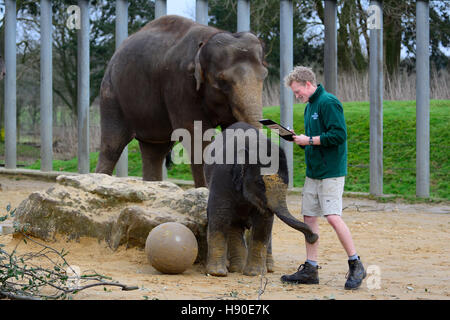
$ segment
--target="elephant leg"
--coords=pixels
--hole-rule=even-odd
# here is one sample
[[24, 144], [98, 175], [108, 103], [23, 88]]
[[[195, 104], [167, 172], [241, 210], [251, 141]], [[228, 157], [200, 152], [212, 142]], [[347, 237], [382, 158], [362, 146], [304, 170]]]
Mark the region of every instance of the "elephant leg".
[[[191, 141], [191, 152], [190, 156], [191, 166], [191, 170], [195, 185], [196, 188], [201, 187], [206, 187], [206, 181], [204, 173], [203, 156], [204, 149], [207, 147], [210, 142], [208, 141], [202, 141], [202, 147], [200, 151], [195, 145], [196, 141], [194, 140], [199, 138], [191, 131], [191, 135], [193, 138]], [[198, 153], [196, 158], [195, 155], [196, 151]], [[201, 155], [200, 153], [201, 150]]]
[[248, 252], [247, 260], [245, 268], [243, 273], [246, 275], [253, 276], [261, 274], [265, 274], [267, 270], [266, 264], [269, 241], [271, 233], [273, 221], [273, 216], [268, 217], [264, 217], [259, 214], [255, 214], [253, 219], [251, 237]]
[[126, 125], [120, 110], [120, 106], [114, 98], [101, 98], [101, 135], [100, 152], [98, 161], [95, 172], [98, 173], [104, 173], [110, 175], [112, 175], [115, 166], [120, 157], [122, 152], [125, 147], [134, 137], [133, 133]]
[[231, 226], [230, 229], [228, 241], [228, 252], [229, 266], [228, 268], [229, 272], [242, 272], [244, 267], [247, 253], [247, 249], [246, 244], [244, 238], [244, 232], [245, 228], [243, 226], [239, 226]]
[[[267, 249], [267, 253], [266, 262], [267, 272], [274, 272], [274, 260], [272, 254], [272, 236], [270, 236], [268, 245]], [[248, 245], [251, 241], [251, 236], [252, 232], [251, 231], [252, 229], [245, 231], [245, 236], [246, 242]]]
[[161, 143], [150, 143], [139, 141], [140, 148], [142, 157], [143, 169], [143, 181], [163, 181], [163, 169], [162, 167], [166, 156], [171, 149], [174, 143], [173, 142]]
[[227, 276], [226, 257], [227, 259], [227, 235], [224, 231], [219, 228], [213, 228], [209, 222], [208, 223], [207, 237], [208, 249], [207, 260], [206, 273], [215, 276]]
[[272, 235], [270, 235], [267, 251], [266, 263], [267, 271], [268, 272], [274, 272], [274, 260], [272, 254]]
[[201, 187], [205, 187], [206, 185], [206, 181], [203, 170], [203, 164], [197, 164], [191, 163], [191, 170], [196, 188]]

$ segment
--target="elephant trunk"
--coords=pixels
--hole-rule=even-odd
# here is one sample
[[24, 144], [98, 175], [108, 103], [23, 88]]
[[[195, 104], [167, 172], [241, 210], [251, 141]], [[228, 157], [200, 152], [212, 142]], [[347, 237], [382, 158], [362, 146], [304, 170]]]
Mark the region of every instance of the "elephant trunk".
[[232, 112], [234, 116], [238, 121], [242, 121], [248, 123], [258, 129], [261, 129], [262, 127], [258, 120], [262, 119], [262, 94], [263, 86], [262, 82], [247, 78], [244, 83], [234, 87], [234, 95], [232, 100], [233, 104]]
[[318, 235], [312, 232], [312, 231], [308, 225], [298, 220], [293, 216], [291, 214], [287, 208], [285, 207], [281, 207], [281, 208], [273, 212], [285, 223], [291, 227], [301, 232], [305, 235], [305, 239], [308, 243], [312, 244], [318, 240]]
[[298, 220], [292, 216], [288, 209], [286, 201], [286, 195], [288, 186], [280, 177], [277, 173], [273, 175], [264, 175], [263, 180], [265, 185], [267, 198], [267, 205], [269, 210], [274, 213], [285, 223], [291, 227], [301, 232], [305, 235], [305, 238], [308, 243], [313, 243], [318, 240], [318, 235], [312, 232], [312, 231], [308, 225]]

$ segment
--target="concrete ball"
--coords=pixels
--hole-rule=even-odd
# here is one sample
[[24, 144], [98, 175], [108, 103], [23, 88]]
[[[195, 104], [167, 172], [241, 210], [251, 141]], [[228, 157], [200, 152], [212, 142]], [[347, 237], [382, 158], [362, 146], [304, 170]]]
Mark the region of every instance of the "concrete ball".
[[151, 230], [146, 240], [145, 251], [149, 261], [154, 268], [163, 273], [170, 274], [178, 274], [183, 272], [191, 266], [192, 266], [196, 259], [198, 252], [198, 244], [195, 236], [191, 230], [182, 224], [174, 222], [168, 222], [159, 225]]

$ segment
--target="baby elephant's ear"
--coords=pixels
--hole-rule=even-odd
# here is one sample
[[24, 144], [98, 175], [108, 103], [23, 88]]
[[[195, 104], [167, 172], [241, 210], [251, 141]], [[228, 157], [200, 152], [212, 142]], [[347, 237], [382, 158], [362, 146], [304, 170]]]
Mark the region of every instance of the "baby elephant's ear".
[[249, 152], [248, 148], [240, 148], [242, 149], [235, 150], [236, 154], [235, 160], [236, 162], [233, 166], [232, 174], [232, 178], [233, 184], [234, 184], [237, 191], [243, 191], [244, 177], [249, 166]]

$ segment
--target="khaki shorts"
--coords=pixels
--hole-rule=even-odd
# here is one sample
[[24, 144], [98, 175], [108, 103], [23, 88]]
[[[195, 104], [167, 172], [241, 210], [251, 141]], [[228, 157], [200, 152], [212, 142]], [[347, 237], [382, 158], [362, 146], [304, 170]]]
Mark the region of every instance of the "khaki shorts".
[[321, 179], [313, 179], [306, 177], [303, 190], [302, 205], [302, 215], [307, 216], [317, 216], [338, 215], [342, 215], [342, 198], [345, 181], [345, 176], [340, 177]]

